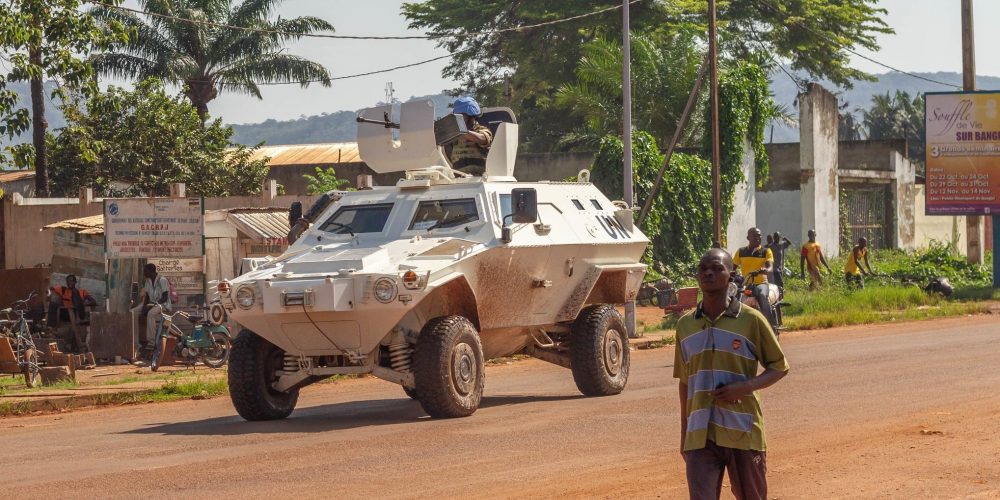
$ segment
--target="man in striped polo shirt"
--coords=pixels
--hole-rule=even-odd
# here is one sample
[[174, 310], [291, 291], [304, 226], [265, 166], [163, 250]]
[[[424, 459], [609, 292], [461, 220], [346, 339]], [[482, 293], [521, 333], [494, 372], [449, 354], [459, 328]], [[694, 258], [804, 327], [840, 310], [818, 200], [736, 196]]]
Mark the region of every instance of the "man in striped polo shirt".
[[[711, 249], [702, 257], [697, 270], [697, 279], [703, 298], [696, 310], [685, 315], [677, 322], [674, 377], [678, 378], [681, 421], [681, 449], [686, 465], [690, 497], [694, 499], [719, 499], [724, 470], [728, 470], [733, 493], [737, 499], [766, 499], [766, 451], [763, 420], [758, 391], [772, 385], [786, 375], [789, 368], [777, 339], [762, 314], [729, 295], [728, 290], [733, 268], [732, 258], [723, 249]], [[758, 375], [758, 366], [763, 366], [764, 372]]]

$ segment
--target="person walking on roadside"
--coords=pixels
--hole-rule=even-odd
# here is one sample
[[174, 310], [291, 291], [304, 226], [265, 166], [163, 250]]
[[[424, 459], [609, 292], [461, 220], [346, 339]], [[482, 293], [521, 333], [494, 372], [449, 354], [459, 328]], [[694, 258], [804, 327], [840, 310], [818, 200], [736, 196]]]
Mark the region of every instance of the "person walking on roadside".
[[774, 265], [772, 273], [771, 282], [783, 289], [784, 285], [783, 279], [785, 270], [784, 266], [786, 251], [791, 245], [791, 241], [784, 237], [777, 231], [774, 231], [773, 236], [769, 236], [769, 243], [767, 247], [772, 253], [774, 260]]
[[801, 247], [800, 258], [800, 277], [805, 280], [805, 274], [808, 264], [809, 280], [809, 289], [813, 290], [822, 285], [822, 274], [819, 266], [821, 262], [826, 268], [828, 273], [833, 274], [827, 262], [823, 253], [821, 245], [816, 240], [816, 230], [810, 229], [807, 233], [809, 241]]
[[[696, 309], [680, 318], [676, 326], [676, 344], [673, 376], [679, 380], [681, 454], [686, 464], [686, 475], [690, 498], [694, 500], [717, 500], [721, 495], [724, 472], [728, 472], [732, 491], [737, 499], [767, 500], [766, 451], [763, 415], [758, 391], [773, 385], [788, 373], [789, 367], [778, 341], [764, 316], [728, 294], [734, 263], [728, 253], [720, 249], [711, 249], [703, 255], [698, 265], [696, 277], [703, 299]], [[759, 366], [765, 370], [758, 375]]]
[[[871, 269], [868, 259], [867, 238], [861, 237], [856, 245], [851, 251], [844, 269], [846, 282], [849, 287], [854, 286], [864, 289], [864, 276], [870, 276], [875, 274]], [[867, 267], [867, 271], [862, 267], [862, 263]]]
[[748, 279], [752, 273], [756, 273], [753, 278], [753, 294], [758, 304], [758, 308], [773, 328], [777, 328], [777, 322], [769, 300], [770, 290], [767, 277], [773, 268], [774, 259], [770, 250], [761, 245], [762, 235], [760, 230], [755, 227], [748, 230], [747, 237], [749, 245], [739, 249], [733, 259], [734, 264], [739, 267], [742, 275]]

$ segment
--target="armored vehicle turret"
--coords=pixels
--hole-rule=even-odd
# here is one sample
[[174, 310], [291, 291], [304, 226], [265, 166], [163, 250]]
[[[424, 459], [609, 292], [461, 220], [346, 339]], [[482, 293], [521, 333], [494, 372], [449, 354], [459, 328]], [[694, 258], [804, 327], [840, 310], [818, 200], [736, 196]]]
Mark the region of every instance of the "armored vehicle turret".
[[425, 100], [401, 105], [398, 140], [393, 138], [388, 106], [361, 111], [362, 121], [385, 117], [386, 126], [359, 122], [358, 139], [362, 159], [377, 173], [406, 172], [395, 186], [325, 194], [294, 226], [294, 242], [283, 255], [219, 286], [223, 304], [243, 329], [234, 341], [229, 368], [230, 395], [237, 412], [247, 420], [280, 419], [292, 413], [302, 387], [335, 374], [368, 374], [400, 385], [433, 417], [469, 416], [478, 408], [485, 386], [484, 360], [523, 353], [569, 368], [581, 393], [592, 396], [621, 393], [628, 381], [629, 353], [627, 329], [615, 305], [634, 300], [646, 269], [639, 261], [649, 240], [632, 224], [632, 211], [617, 206], [588, 181], [522, 183], [512, 176], [517, 147], [517, 125], [510, 110], [485, 110], [495, 134], [482, 176], [469, 176], [453, 170], [435, 140], [433, 104]]

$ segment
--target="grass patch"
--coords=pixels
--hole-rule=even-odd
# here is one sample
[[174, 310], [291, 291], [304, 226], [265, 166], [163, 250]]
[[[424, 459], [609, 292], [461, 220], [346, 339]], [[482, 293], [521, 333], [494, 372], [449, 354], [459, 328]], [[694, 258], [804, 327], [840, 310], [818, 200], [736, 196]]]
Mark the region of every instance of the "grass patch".
[[161, 387], [156, 389], [103, 394], [94, 395], [96, 405], [120, 405], [172, 401], [187, 399], [205, 399], [226, 394], [228, 390], [228, 385], [225, 378], [211, 379], [203, 379], [199, 376], [196, 380], [183, 382], [176, 379], [170, 380]]
[[965, 288], [959, 289], [952, 294], [951, 299], [963, 301], [983, 301], [996, 300], [1000, 301], [1000, 289], [989, 287], [969, 287]]
[[982, 303], [948, 300], [937, 295], [929, 294], [916, 287], [872, 285], [862, 290], [847, 290], [837, 287], [811, 292], [791, 289], [786, 295], [786, 299], [791, 305], [784, 310], [784, 327], [790, 330], [806, 330], [831, 327], [896, 321], [916, 320], [988, 312], [988, 306]]
[[666, 335], [660, 339], [649, 342], [641, 345], [639, 348], [644, 350], [661, 348], [675, 344], [675, 336], [671, 335]]

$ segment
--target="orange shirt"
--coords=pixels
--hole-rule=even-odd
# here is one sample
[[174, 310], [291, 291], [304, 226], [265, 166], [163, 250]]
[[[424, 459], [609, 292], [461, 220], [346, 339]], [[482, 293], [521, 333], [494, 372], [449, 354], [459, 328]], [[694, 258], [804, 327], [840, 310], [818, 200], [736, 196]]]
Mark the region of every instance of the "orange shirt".
[[[73, 309], [72, 292], [74, 290], [63, 286], [57, 286], [53, 288], [56, 294], [60, 296], [62, 300], [64, 309]], [[84, 289], [76, 288], [75, 290], [79, 292], [81, 300], [85, 301], [89, 295]]]
[[821, 245], [816, 242], [806, 242], [801, 249], [801, 256], [805, 257], [809, 269], [819, 269], [820, 261], [820, 257], [822, 253]]

